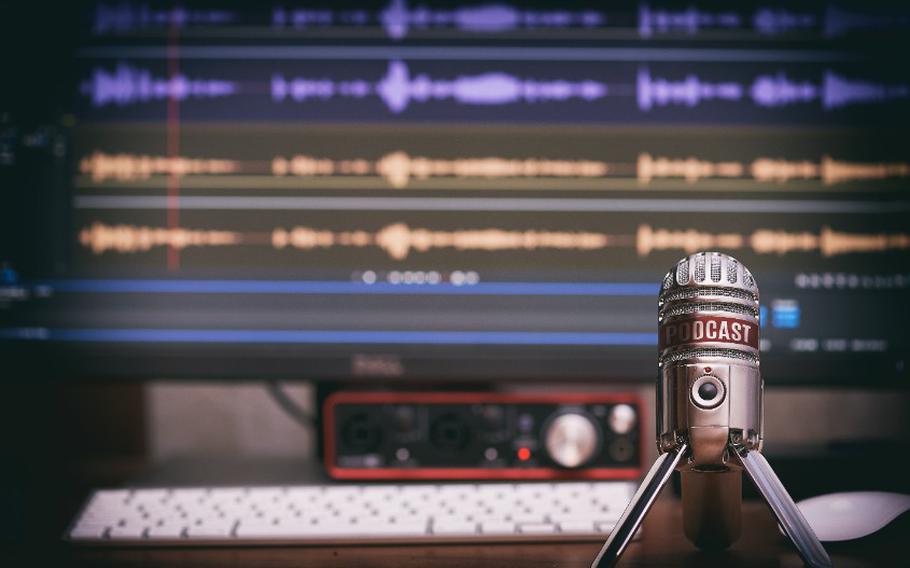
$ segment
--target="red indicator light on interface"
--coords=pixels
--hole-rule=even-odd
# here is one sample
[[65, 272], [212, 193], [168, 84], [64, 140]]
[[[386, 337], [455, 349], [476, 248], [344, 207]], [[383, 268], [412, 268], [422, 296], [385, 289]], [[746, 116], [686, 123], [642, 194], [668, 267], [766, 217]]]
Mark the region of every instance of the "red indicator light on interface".
[[531, 452], [529, 448], [525, 447], [518, 448], [517, 456], [519, 460], [523, 461], [527, 461], [531, 456]]

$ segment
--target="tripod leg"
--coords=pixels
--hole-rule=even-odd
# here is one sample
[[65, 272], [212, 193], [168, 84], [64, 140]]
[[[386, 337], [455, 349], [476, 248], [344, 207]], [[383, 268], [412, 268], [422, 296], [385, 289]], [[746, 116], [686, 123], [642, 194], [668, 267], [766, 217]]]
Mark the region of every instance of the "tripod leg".
[[765, 458], [758, 451], [750, 451], [743, 448], [734, 448], [745, 469], [771, 509], [784, 531], [793, 543], [805, 563], [812, 568], [828, 568], [832, 566], [830, 559], [814, 532], [805, 519]]
[[637, 529], [638, 529], [660, 491], [669, 479], [672, 473], [688, 450], [688, 445], [684, 443], [661, 455], [652, 466], [635, 495], [623, 513], [600, 552], [592, 564], [592, 568], [608, 568], [614, 566], [625, 549]]

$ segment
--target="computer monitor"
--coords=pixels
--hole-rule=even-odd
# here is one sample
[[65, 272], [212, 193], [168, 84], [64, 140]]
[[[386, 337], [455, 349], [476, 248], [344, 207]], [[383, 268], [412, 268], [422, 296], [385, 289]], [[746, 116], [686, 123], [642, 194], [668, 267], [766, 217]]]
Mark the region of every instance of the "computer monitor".
[[676, 260], [696, 250], [722, 250], [749, 266], [761, 288], [763, 371], [769, 384], [904, 384], [909, 346], [905, 323], [910, 314], [910, 152], [906, 143], [910, 87], [905, 61], [910, 13], [839, 2], [790, 5], [646, 2], [604, 6], [581, 2], [420, 2], [389, 0], [381, 3], [231, 4], [94, 3], [72, 17], [22, 25], [65, 28], [28, 63], [29, 86], [19, 107], [4, 109], [0, 155], [9, 238], [3, 240], [0, 327], [4, 353], [32, 369], [63, 377], [290, 378], [326, 380], [653, 381], [655, 377], [657, 293], [663, 276]]

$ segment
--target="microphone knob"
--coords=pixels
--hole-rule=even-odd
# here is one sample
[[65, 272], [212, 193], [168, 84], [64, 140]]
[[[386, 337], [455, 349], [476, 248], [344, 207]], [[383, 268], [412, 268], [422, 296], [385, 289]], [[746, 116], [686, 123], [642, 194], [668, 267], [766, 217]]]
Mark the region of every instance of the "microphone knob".
[[600, 434], [596, 425], [592, 420], [581, 414], [573, 412], [568, 412], [557, 416], [551, 420], [545, 430], [544, 437], [544, 444], [550, 458], [556, 463], [563, 467], [570, 468], [577, 468], [588, 462], [597, 451], [600, 443]]

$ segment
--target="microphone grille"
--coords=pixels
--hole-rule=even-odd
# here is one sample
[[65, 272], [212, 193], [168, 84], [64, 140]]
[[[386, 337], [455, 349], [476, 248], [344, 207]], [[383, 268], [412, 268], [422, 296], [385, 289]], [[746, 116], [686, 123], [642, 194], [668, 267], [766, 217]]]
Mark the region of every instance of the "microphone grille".
[[750, 271], [736, 259], [728, 255], [716, 252], [701, 252], [689, 256], [679, 261], [671, 271], [664, 278], [661, 290], [661, 296], [677, 287], [708, 286], [718, 286], [745, 291], [758, 300], [758, 289], [754, 278]]

